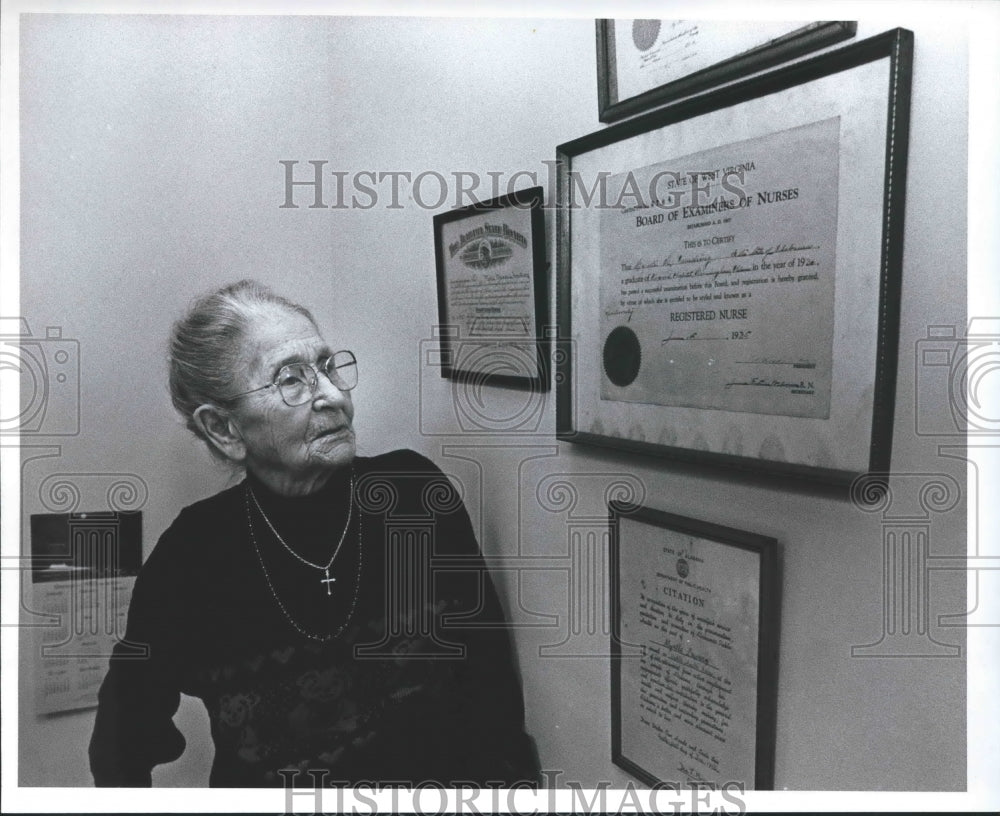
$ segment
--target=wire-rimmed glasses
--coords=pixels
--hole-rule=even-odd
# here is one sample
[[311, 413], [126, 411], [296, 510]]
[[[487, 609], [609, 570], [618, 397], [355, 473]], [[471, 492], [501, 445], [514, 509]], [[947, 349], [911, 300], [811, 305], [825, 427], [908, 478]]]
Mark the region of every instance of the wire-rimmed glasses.
[[291, 363], [282, 367], [270, 383], [232, 396], [228, 399], [233, 399], [262, 390], [273, 388], [277, 389], [284, 403], [290, 407], [301, 405], [312, 399], [315, 394], [320, 372], [324, 374], [338, 389], [344, 392], [350, 391], [357, 385], [358, 379], [357, 361], [352, 351], [340, 350], [314, 364], [306, 362]]

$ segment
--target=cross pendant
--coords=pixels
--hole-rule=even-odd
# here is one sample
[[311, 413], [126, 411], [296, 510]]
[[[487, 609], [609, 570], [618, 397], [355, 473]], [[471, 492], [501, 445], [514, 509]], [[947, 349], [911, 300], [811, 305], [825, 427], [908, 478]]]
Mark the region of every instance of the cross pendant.
[[325, 579], [320, 579], [320, 583], [325, 583], [328, 596], [332, 595], [330, 584], [336, 580], [335, 578], [329, 576], [329, 567], [324, 570], [325, 574]]

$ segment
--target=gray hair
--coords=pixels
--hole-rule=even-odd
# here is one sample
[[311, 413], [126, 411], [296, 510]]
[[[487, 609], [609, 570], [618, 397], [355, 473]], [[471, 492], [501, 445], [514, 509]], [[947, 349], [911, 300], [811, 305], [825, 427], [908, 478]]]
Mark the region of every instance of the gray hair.
[[194, 413], [202, 404], [225, 404], [233, 389], [234, 374], [242, 347], [247, 337], [252, 316], [270, 307], [280, 307], [305, 316], [316, 326], [316, 322], [309, 310], [275, 293], [257, 281], [244, 279], [198, 298], [185, 315], [173, 325], [170, 341], [169, 364], [169, 385], [172, 403], [193, 433], [207, 443], [213, 454], [219, 454], [194, 419]]

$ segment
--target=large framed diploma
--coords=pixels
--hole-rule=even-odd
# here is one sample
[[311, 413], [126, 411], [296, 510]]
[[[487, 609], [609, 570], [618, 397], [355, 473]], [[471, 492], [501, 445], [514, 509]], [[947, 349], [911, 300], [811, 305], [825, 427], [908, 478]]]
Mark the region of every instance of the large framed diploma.
[[845, 484], [861, 473], [889, 471], [897, 351], [912, 45], [912, 33], [899, 29], [616, 125], [558, 147], [558, 312], [561, 347], [557, 377], [557, 433], [560, 439]]
[[542, 187], [537, 187], [434, 215], [434, 227], [441, 347], [441, 369], [443, 377], [480, 384], [547, 390], [548, 380], [542, 327], [547, 321], [548, 309]]
[[649, 785], [663, 783], [683, 786], [741, 784], [746, 789], [772, 789], [773, 783], [779, 610], [776, 540], [647, 508], [610, 504], [612, 652], [612, 761]]
[[770, 21], [712, 21], [629, 19], [598, 19], [596, 23], [599, 109], [600, 122], [611, 122], [781, 63], [825, 46], [854, 36], [857, 23], [847, 21], [821, 21], [808, 24]]

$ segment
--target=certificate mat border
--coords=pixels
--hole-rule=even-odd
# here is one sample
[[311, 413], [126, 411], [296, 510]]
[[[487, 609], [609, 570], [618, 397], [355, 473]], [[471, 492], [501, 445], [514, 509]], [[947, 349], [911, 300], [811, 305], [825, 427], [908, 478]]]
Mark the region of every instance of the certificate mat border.
[[[557, 146], [557, 315], [561, 345], [556, 372], [556, 436], [561, 440], [671, 458], [694, 463], [756, 471], [773, 475], [802, 477], [814, 481], [846, 486], [865, 472], [889, 473], [890, 467], [897, 363], [911, 85], [912, 72], [913, 34], [907, 29], [897, 28], [841, 48], [649, 113]], [[705, 451], [580, 431], [575, 426], [576, 387], [574, 354], [582, 351], [573, 344], [572, 307], [573, 276], [571, 246], [573, 224], [569, 196], [573, 158], [698, 116], [774, 94], [884, 59], [889, 65], [886, 135], [882, 197], [878, 322], [875, 338], [875, 375], [866, 471], [846, 470]]]
[[620, 537], [620, 519], [624, 517], [683, 534], [750, 551], [758, 556], [758, 632], [754, 790], [773, 790], [775, 761], [779, 634], [781, 605], [777, 539], [651, 508], [613, 500], [609, 504], [609, 562], [611, 633], [610, 643], [611, 665], [611, 749], [613, 762], [648, 785], [676, 782], [678, 780], [661, 780], [635, 761], [624, 756], [621, 749], [621, 672], [622, 654], [620, 578], [623, 549]]
[[617, 71], [612, 19], [596, 19], [596, 36], [599, 122], [609, 123], [710, 88], [751, 73], [769, 68], [797, 57], [854, 36], [857, 28], [857, 21], [817, 21], [793, 30], [788, 33], [747, 51], [722, 60], [712, 65], [625, 99], [619, 99], [617, 89]]
[[[484, 202], [479, 202], [438, 214], [433, 217], [441, 362], [441, 376], [454, 381], [543, 392], [549, 391], [549, 382], [547, 346], [549, 339], [544, 328], [549, 320], [546, 252], [543, 209], [544, 193], [542, 186], [512, 192]], [[530, 209], [530, 229], [532, 277], [532, 291], [535, 337], [526, 341], [535, 343], [534, 374], [530, 376], [495, 374], [456, 368], [450, 363], [454, 356], [452, 336], [446, 329], [450, 324], [448, 314], [448, 298], [442, 228], [445, 224], [492, 211], [500, 211], [507, 208]], [[463, 343], [470, 338], [459, 338]]]

